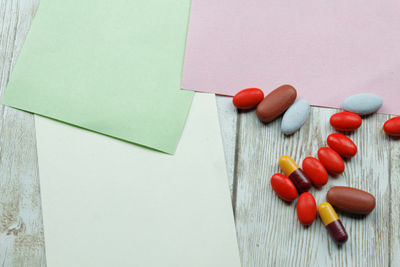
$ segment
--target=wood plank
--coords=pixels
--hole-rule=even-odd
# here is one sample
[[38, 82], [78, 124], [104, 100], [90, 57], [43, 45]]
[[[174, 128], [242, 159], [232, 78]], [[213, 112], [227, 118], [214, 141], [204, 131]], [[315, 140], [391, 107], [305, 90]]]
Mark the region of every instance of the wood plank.
[[390, 244], [390, 252], [391, 266], [400, 266], [400, 206], [400, 138], [387, 137], [387, 139], [391, 145], [391, 150], [389, 156], [390, 163], [391, 183], [390, 182], [391, 189], [389, 193], [391, 201], [390, 202], [391, 210], [390, 208], [391, 215], [389, 221], [391, 232], [389, 246]]
[[[315, 155], [319, 147], [323, 145], [327, 135], [333, 131], [328, 124], [328, 117], [336, 111], [330, 109], [312, 108], [311, 119], [299, 132], [290, 137], [285, 137], [279, 132], [280, 119], [266, 126], [258, 121], [253, 111], [239, 114], [232, 106], [230, 97], [217, 97], [221, 128], [224, 144], [228, 175], [236, 213], [236, 221], [243, 266], [289, 266], [303, 264], [313, 266], [344, 266], [363, 265], [394, 266], [400, 265], [400, 216], [399, 204], [400, 140], [386, 137], [380, 129], [388, 115], [374, 115], [364, 119], [362, 128], [350, 136], [358, 145], [360, 151], [357, 156], [346, 163], [346, 170], [344, 174], [330, 180], [327, 186], [319, 190], [310, 190], [316, 197], [318, 203], [322, 202], [329, 187], [333, 185], [348, 185], [367, 190], [377, 196], [377, 209], [364, 219], [339, 213], [350, 235], [350, 242], [339, 248], [331, 241], [321, 222], [317, 220], [311, 227], [305, 228], [298, 224], [295, 212], [295, 202], [288, 206], [275, 196], [269, 185], [269, 179], [272, 174], [279, 171], [277, 160], [284, 153], [290, 154], [299, 164], [306, 155]], [[1, 106], [0, 149], [0, 266], [45, 266], [43, 231], [41, 215], [34, 125], [32, 115], [13, 109]], [[21, 47], [38, 2], [29, 0], [0, 0], [0, 94], [2, 94], [9, 77], [11, 68]]]
[[235, 175], [234, 177], [236, 154], [236, 147], [237, 119], [238, 113], [236, 108], [232, 104], [232, 98], [223, 96], [216, 96], [221, 132], [224, 148], [227, 171], [231, 194], [232, 198], [236, 194], [235, 189]]
[[[37, 162], [35, 129], [33, 115], [10, 108], [1, 106], [0, 143], [1, 154], [0, 167], [0, 266], [45, 266], [44, 242], [39, 189], [39, 180]], [[29, 27], [37, 3], [30, 1], [20, 1], [0, 0], [0, 7], [0, 91], [2, 95], [8, 80], [11, 70]]]
[[[338, 213], [349, 234], [349, 241], [341, 247], [333, 243], [319, 218], [309, 227], [303, 227], [297, 220], [295, 208], [296, 201], [290, 204], [285, 203], [277, 197], [270, 186], [269, 181], [272, 174], [280, 171], [277, 161], [280, 156], [286, 154], [291, 155], [299, 165], [306, 156], [316, 156], [319, 147], [325, 146], [326, 137], [334, 131], [329, 124], [329, 118], [336, 110], [312, 107], [310, 118], [300, 131], [287, 138], [280, 133], [281, 118], [267, 125], [259, 122], [254, 112], [241, 114], [239, 123], [237, 177], [238, 182], [237, 189], [236, 224], [243, 266], [365, 266], [370, 265], [389, 266], [390, 220], [389, 194], [390, 190], [390, 143], [380, 128], [388, 115], [374, 115], [364, 118], [362, 127], [350, 136], [358, 146], [360, 152], [352, 159], [347, 161], [344, 174], [330, 178], [328, 184], [320, 190], [314, 188], [309, 191], [315, 195], [317, 203], [325, 201], [326, 192], [333, 185], [353, 186], [370, 192], [377, 197], [377, 206], [373, 213], [364, 218]], [[399, 162], [391, 162], [398, 168]], [[399, 254], [397, 249], [392, 255]]]

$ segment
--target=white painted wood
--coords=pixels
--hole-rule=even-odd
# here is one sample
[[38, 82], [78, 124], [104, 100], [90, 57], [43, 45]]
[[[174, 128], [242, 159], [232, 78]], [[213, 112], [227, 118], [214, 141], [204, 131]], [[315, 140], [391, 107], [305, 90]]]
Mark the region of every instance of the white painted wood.
[[236, 155], [235, 151], [236, 143], [237, 119], [237, 110], [232, 104], [232, 98], [223, 96], [216, 96], [218, 110], [219, 116], [219, 121], [221, 129], [221, 133], [223, 142], [225, 155], [228, 178], [230, 187], [231, 194], [233, 197], [234, 189], [234, 184], [235, 176], [234, 178], [235, 160]]
[[[295, 201], [288, 205], [276, 196], [269, 183], [270, 177], [277, 172], [281, 172], [278, 166], [278, 158], [285, 154], [291, 155], [299, 165], [306, 156], [316, 156], [319, 147], [325, 146], [327, 136], [334, 131], [329, 124], [329, 118], [336, 110], [313, 107], [310, 118], [300, 131], [287, 138], [279, 131], [281, 118], [267, 125], [260, 123], [254, 113], [240, 114], [237, 173], [236, 223], [243, 266], [389, 266], [390, 256], [397, 257], [399, 250], [394, 246], [395, 251], [390, 252], [390, 242], [394, 243], [398, 242], [398, 237], [391, 237], [390, 216], [390, 173], [393, 178], [398, 174], [400, 161], [393, 161], [390, 155], [391, 147], [397, 151], [400, 146], [400, 142], [389, 142], [381, 127], [388, 116], [376, 114], [363, 119], [363, 126], [350, 136], [358, 146], [359, 152], [353, 159], [346, 161], [346, 169], [344, 174], [330, 178], [328, 184], [319, 190], [314, 188], [309, 191], [315, 195], [317, 203], [324, 203], [327, 190], [334, 185], [340, 185], [356, 187], [370, 192], [376, 196], [377, 202], [376, 210], [364, 218], [338, 213], [349, 234], [349, 241], [339, 248], [330, 238], [319, 218], [309, 227], [303, 227], [296, 218]], [[398, 216], [398, 212], [392, 210], [392, 215]], [[398, 191], [392, 193], [397, 195]]]
[[[279, 130], [281, 118], [267, 125], [259, 122], [254, 111], [237, 113], [231, 103], [231, 98], [217, 96], [217, 102], [228, 173], [236, 218], [237, 230], [243, 266], [400, 266], [400, 212], [400, 140], [388, 137], [380, 130], [388, 115], [374, 115], [364, 118], [362, 127], [350, 136], [359, 147], [359, 153], [346, 163], [345, 173], [329, 180], [328, 185], [319, 190], [311, 189], [318, 203], [322, 202], [329, 187], [333, 185], [347, 185], [357, 187], [372, 193], [377, 196], [377, 208], [365, 218], [358, 218], [338, 213], [349, 233], [349, 242], [338, 248], [331, 240], [319, 219], [311, 226], [307, 228], [301, 226], [296, 219], [295, 203], [288, 205], [276, 197], [268, 183], [272, 174], [280, 171], [277, 164], [279, 156], [286, 153], [290, 155], [300, 164], [302, 159], [309, 155], [315, 156], [319, 147], [324, 145], [327, 135], [333, 131], [328, 122], [330, 116], [335, 110], [312, 107], [310, 119], [299, 132], [289, 137], [283, 136]], [[0, 266], [45, 266], [43, 230], [40, 208], [39, 183], [33, 117], [29, 114], [9, 108], [1, 106], [0, 141]], [[11, 68], [22, 45], [37, 6], [37, 0], [0, 0], [0, 95], [3, 92], [9, 77]]]
[[390, 214], [392, 215], [386, 220], [389, 220], [390, 232], [390, 238], [389, 242], [391, 266], [400, 266], [400, 201], [400, 138], [393, 138], [385, 137], [390, 142], [391, 146], [391, 150], [389, 156], [391, 158], [390, 165], [390, 172], [391, 176], [390, 185], [391, 189], [389, 193], [391, 201], [390, 200], [391, 205]]
[[[34, 120], [32, 115], [10, 108], [1, 106], [0, 113], [1, 117], [0, 132], [0, 149], [1, 154], [0, 167], [0, 266], [45, 266], [44, 244], [39, 187]], [[27, 32], [36, 6], [34, 2], [28, 1], [0, 0], [0, 92], [3, 92], [9, 77], [10, 72]]]

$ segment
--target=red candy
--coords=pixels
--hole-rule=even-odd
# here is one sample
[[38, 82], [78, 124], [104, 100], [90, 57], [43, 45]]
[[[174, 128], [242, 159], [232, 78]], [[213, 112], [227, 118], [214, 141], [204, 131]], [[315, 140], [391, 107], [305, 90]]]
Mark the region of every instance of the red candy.
[[295, 186], [291, 180], [283, 174], [277, 173], [271, 177], [271, 185], [276, 194], [281, 198], [286, 201], [293, 201], [297, 196], [297, 191]]
[[353, 141], [349, 138], [345, 136], [342, 134], [336, 133], [332, 133], [334, 134], [329, 135], [327, 139], [327, 143], [331, 149], [332, 148], [334, 150], [343, 157], [348, 158], [353, 157], [357, 152], [357, 147]]
[[383, 129], [386, 133], [387, 134], [391, 136], [400, 136], [400, 116], [389, 119], [389, 120], [386, 121], [383, 127]]
[[264, 95], [263, 91], [257, 88], [250, 88], [239, 91], [233, 98], [233, 105], [239, 109], [251, 109], [255, 107], [264, 99]]
[[334, 174], [339, 174], [343, 172], [345, 168], [344, 162], [343, 160], [337, 152], [332, 149], [328, 147], [323, 147], [318, 150], [318, 157], [320, 161], [327, 170], [328, 171]]
[[325, 168], [319, 160], [313, 157], [307, 157], [303, 160], [302, 167], [302, 168], [307, 177], [309, 177], [312, 182], [316, 187], [320, 187], [324, 185], [328, 182], [328, 174]]
[[339, 131], [353, 131], [360, 127], [362, 123], [362, 119], [361, 118], [358, 114], [350, 112], [340, 112], [331, 116], [330, 121], [330, 125], [331, 123], [332, 127]]
[[297, 216], [301, 224], [306, 225], [311, 225], [315, 218], [317, 213], [317, 209], [316, 202], [312, 194], [308, 192], [306, 192], [301, 194], [297, 202], [296, 211], [297, 209]]

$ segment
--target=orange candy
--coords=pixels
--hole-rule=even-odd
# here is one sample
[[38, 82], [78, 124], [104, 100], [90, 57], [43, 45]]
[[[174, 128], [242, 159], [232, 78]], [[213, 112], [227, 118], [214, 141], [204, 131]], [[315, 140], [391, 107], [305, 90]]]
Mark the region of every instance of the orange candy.
[[301, 224], [306, 225], [311, 225], [315, 219], [317, 214], [317, 207], [316, 202], [312, 194], [308, 192], [306, 192], [301, 194], [297, 202], [296, 208], [297, 214], [297, 216]]
[[340, 112], [331, 116], [330, 121], [330, 125], [331, 123], [332, 127], [339, 131], [353, 131], [360, 127], [362, 123], [362, 119], [358, 114], [350, 112]]
[[255, 107], [264, 99], [264, 95], [263, 91], [257, 88], [250, 88], [239, 91], [233, 98], [233, 105], [239, 109], [251, 109]]
[[277, 195], [281, 198], [286, 201], [292, 201], [297, 198], [297, 192], [296, 188], [293, 183], [289, 178], [282, 174], [278, 173], [276, 173], [271, 177], [271, 181], [270, 182], [273, 189]]
[[391, 136], [400, 136], [400, 116], [389, 119], [389, 120], [386, 121], [383, 127], [383, 128], [386, 133], [387, 134]]
[[328, 147], [323, 147], [318, 150], [318, 157], [323, 166], [325, 167], [327, 171], [332, 173], [333, 174], [339, 174], [343, 172], [344, 172], [345, 167], [343, 159], [340, 156], [337, 152], [332, 149]]
[[332, 148], [334, 150], [343, 157], [348, 158], [353, 157], [357, 152], [357, 147], [353, 141], [345, 135], [337, 133], [334, 133], [329, 135], [327, 139], [327, 143], [331, 149]]
[[313, 157], [307, 157], [303, 160], [302, 167], [302, 168], [307, 177], [312, 181], [313, 185], [317, 187], [321, 187], [327, 183], [328, 181], [328, 174], [325, 168], [319, 160]]

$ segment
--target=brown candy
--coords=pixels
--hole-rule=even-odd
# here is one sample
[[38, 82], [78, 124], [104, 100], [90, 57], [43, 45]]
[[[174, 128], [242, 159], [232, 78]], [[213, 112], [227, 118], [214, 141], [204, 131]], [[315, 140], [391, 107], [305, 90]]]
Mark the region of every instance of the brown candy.
[[267, 123], [273, 120], [279, 116], [287, 110], [294, 102], [297, 96], [296, 90], [293, 86], [289, 85], [282, 85], [270, 93], [258, 104], [256, 112], [258, 117], [262, 122]]
[[341, 186], [335, 186], [330, 189], [327, 194], [326, 199], [329, 203], [337, 209], [350, 213], [357, 214], [367, 214], [371, 212], [375, 207], [375, 197], [371, 194], [367, 192], [354, 188]]

